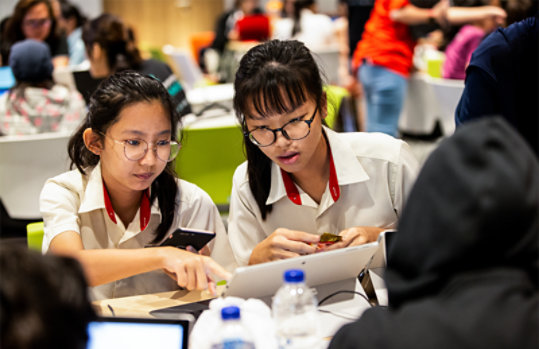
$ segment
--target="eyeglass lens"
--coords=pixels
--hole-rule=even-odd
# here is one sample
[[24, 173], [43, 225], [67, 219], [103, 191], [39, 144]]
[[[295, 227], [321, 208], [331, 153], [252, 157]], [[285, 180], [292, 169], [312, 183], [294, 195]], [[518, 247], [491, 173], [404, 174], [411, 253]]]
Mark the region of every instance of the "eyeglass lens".
[[[310, 128], [308, 124], [303, 120], [294, 120], [283, 127], [281, 131], [283, 136], [291, 140], [298, 140], [304, 138], [309, 134]], [[259, 128], [250, 133], [250, 135], [258, 144], [263, 146], [272, 144], [275, 140], [276, 136], [275, 131], [265, 128]]]
[[24, 24], [25, 26], [34, 27], [40, 27], [42, 26], [50, 23], [50, 19], [48, 18], [44, 18], [42, 19], [30, 19], [24, 20]]
[[[174, 160], [180, 150], [180, 146], [177, 142], [173, 141], [159, 141], [155, 143], [154, 148], [157, 156], [160, 160], [168, 162]], [[124, 142], [124, 146], [125, 156], [130, 160], [136, 161], [142, 159], [147, 152], [149, 147], [147, 142], [143, 140], [129, 140]]]

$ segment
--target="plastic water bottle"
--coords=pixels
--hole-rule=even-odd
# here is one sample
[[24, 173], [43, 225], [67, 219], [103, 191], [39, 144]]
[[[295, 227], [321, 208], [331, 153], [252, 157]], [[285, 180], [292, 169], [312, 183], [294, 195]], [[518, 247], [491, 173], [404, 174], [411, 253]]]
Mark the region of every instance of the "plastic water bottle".
[[247, 328], [242, 325], [240, 315], [240, 309], [236, 306], [230, 306], [222, 308], [221, 312], [222, 326], [218, 334], [217, 341], [212, 345], [211, 349], [255, 349], [254, 342]]
[[318, 326], [317, 301], [315, 296], [309, 287], [304, 283], [304, 271], [297, 269], [287, 270], [284, 274], [284, 283], [277, 292], [273, 299], [272, 308], [278, 340], [279, 348], [305, 348], [312, 349], [320, 347], [321, 340], [318, 335]]

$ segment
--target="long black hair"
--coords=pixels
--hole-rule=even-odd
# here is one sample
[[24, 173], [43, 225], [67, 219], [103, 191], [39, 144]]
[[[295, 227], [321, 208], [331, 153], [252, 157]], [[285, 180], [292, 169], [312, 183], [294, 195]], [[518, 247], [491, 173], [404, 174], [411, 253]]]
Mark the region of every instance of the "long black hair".
[[132, 41], [133, 34], [120, 18], [112, 14], [104, 13], [96, 18], [86, 22], [83, 28], [82, 36], [88, 57], [91, 57], [91, 53], [93, 48], [93, 44], [96, 43], [103, 48], [106, 54], [107, 62], [109, 69], [113, 72], [130, 69], [136, 70], [140, 67], [142, 60], [140, 53]]
[[76, 22], [76, 28], [82, 27], [85, 23], [86, 23], [87, 19], [80, 11], [78, 7], [68, 2], [62, 2], [64, 1], [60, 2], [60, 9], [62, 18], [67, 19], [74, 18]]
[[[162, 84], [156, 79], [130, 71], [124, 71], [112, 75], [103, 81], [91, 97], [88, 108], [88, 113], [83, 123], [70, 139], [68, 146], [68, 151], [71, 162], [71, 168], [76, 167], [84, 175], [86, 168], [96, 166], [101, 158], [87, 149], [83, 140], [83, 133], [88, 127], [99, 134], [102, 139], [108, 128], [118, 121], [118, 116], [123, 109], [137, 102], [159, 101], [169, 116], [172, 133], [171, 140], [177, 140], [176, 130], [178, 129], [179, 117], [174, 107], [169, 94]], [[175, 199], [177, 194], [178, 188], [175, 180], [174, 163], [170, 162], [151, 185], [151, 203], [157, 198], [162, 217], [161, 222], [156, 231], [154, 242], [160, 241], [165, 235], [172, 224], [176, 207]]]
[[[309, 50], [303, 43], [293, 40], [285, 41], [271, 40], [249, 50], [241, 59], [234, 83], [235, 93], [233, 102], [236, 114], [242, 126], [245, 135], [248, 131], [245, 120], [254, 109], [259, 116], [266, 117], [273, 114], [290, 113], [310, 99], [314, 100], [320, 109], [323, 93], [323, 83], [318, 67]], [[264, 219], [272, 209], [272, 205], [266, 205], [266, 201], [269, 194], [271, 183], [271, 160], [265, 154], [244, 135], [244, 143], [248, 164], [249, 185]]]

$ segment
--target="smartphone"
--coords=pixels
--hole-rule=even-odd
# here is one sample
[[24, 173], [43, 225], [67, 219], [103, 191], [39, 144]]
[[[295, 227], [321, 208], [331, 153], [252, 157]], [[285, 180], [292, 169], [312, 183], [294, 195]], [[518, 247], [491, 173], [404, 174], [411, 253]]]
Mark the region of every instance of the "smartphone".
[[188, 246], [192, 246], [194, 248], [198, 251], [201, 249], [214, 238], [216, 234], [213, 232], [199, 229], [185, 228], [178, 228], [172, 233], [170, 237], [166, 238], [159, 246], [171, 246], [184, 249]]

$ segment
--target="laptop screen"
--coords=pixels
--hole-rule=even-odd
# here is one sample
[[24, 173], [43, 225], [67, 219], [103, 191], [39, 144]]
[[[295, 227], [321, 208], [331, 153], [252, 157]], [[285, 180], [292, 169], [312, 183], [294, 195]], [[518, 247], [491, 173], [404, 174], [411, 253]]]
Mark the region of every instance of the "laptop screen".
[[170, 349], [187, 349], [188, 331], [188, 321], [180, 320], [144, 318], [100, 318], [99, 320], [90, 322], [88, 326], [88, 334], [89, 338], [87, 348], [90, 349], [128, 348], [133, 349], [151, 348]]

